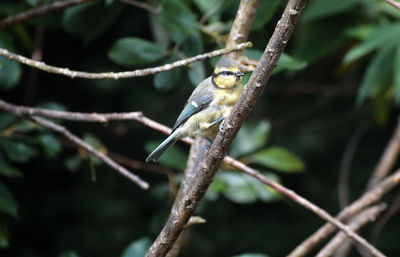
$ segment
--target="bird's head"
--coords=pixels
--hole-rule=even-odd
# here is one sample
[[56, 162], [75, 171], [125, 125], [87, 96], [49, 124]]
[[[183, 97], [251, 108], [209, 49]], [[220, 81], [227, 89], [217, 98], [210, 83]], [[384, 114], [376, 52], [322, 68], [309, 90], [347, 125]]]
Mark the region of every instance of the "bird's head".
[[236, 62], [230, 58], [226, 57], [221, 57], [217, 63], [212, 76], [212, 80], [213, 84], [219, 88], [227, 89], [232, 88], [236, 85], [241, 82], [241, 80], [244, 75], [244, 73], [240, 71], [238, 66]]

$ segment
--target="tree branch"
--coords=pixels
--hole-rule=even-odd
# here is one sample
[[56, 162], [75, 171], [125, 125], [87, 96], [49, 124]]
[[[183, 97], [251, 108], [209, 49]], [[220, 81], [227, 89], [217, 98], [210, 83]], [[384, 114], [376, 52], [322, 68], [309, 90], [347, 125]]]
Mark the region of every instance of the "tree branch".
[[93, 0], [68, 0], [64, 1], [57, 1], [53, 3], [36, 8], [29, 10], [25, 12], [19, 13], [13, 16], [10, 16], [2, 20], [0, 20], [0, 30], [8, 27], [25, 21], [48, 13], [51, 12], [64, 9], [69, 7], [87, 2]]
[[[392, 175], [388, 177], [377, 185], [372, 189], [350, 205], [342, 210], [336, 217], [337, 220], [343, 221], [356, 214], [366, 207], [373, 203], [377, 201], [385, 194], [396, 186], [400, 181], [400, 168]], [[300, 257], [304, 256], [309, 252], [316, 247], [318, 243], [325, 239], [337, 229], [331, 224], [327, 223], [318, 230], [304, 241], [291, 252], [287, 257]]]
[[400, 115], [398, 121], [396, 128], [383, 153], [368, 183], [367, 190], [371, 188], [388, 175], [395, 163], [400, 151]]
[[[360, 215], [356, 216], [348, 225], [351, 230], [357, 231], [367, 224], [367, 223], [375, 221], [378, 216], [379, 216], [381, 212], [385, 210], [387, 205], [384, 203], [378, 205], [370, 207], [361, 212]], [[328, 257], [332, 256], [339, 246], [349, 238], [342, 232], [340, 232], [315, 256], [317, 257]]]
[[156, 240], [150, 248], [146, 255], [148, 257], [161, 256], [165, 256], [178, 237], [191, 216], [194, 212], [202, 199], [212, 181], [229, 146], [237, 132], [252, 108], [271, 74], [284, 48], [305, 5], [306, 0], [290, 0], [262, 57], [259, 64], [253, 73], [245, 89], [230, 115], [227, 118], [224, 123], [223, 130], [218, 134], [200, 171], [197, 178], [179, 204], [175, 213], [171, 216]]
[[400, 2], [397, 2], [393, 0], [383, 0], [394, 7], [399, 10], [400, 10]]
[[[246, 41], [251, 30], [252, 24], [256, 14], [258, 5], [260, 0], [241, 0], [240, 4], [233, 24], [227, 41], [226, 47], [230, 48], [243, 43]], [[242, 52], [233, 52], [228, 55], [233, 59], [238, 59], [242, 54]]]
[[64, 127], [48, 120], [22, 112], [18, 108], [14, 108], [15, 106], [8, 104], [1, 100], [0, 101], [0, 109], [14, 114], [15, 115], [28, 119], [39, 125], [58, 133], [67, 138], [77, 145], [83, 148], [87, 151], [101, 160], [110, 167], [140, 186], [141, 188], [145, 189], [149, 189], [149, 184], [120, 165], [104, 154], [97, 150], [87, 143], [78, 137], [73, 134]]
[[241, 50], [252, 46], [251, 42], [247, 42], [245, 43], [210, 52], [201, 54], [190, 58], [184, 59], [168, 64], [156, 67], [136, 70], [132, 71], [118, 72], [90, 73], [89, 72], [77, 71], [71, 70], [67, 68], [62, 68], [45, 64], [44, 62], [39, 62], [11, 52], [5, 49], [0, 48], [0, 55], [23, 64], [39, 69], [46, 72], [62, 75], [72, 78], [95, 79], [119, 79], [124, 78], [139, 77], [151, 75], [161, 72], [171, 70], [175, 68], [188, 65], [195, 62], [222, 55], [232, 52]]

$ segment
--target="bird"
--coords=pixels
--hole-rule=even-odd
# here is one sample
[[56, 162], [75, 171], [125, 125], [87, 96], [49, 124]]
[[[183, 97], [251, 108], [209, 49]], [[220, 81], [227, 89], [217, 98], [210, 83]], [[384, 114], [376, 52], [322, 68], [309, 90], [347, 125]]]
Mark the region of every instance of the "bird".
[[232, 58], [223, 56], [219, 59], [216, 65], [212, 75], [204, 80], [195, 88], [177, 119], [170, 135], [146, 158], [146, 162], [157, 162], [164, 152], [178, 140], [185, 137], [192, 137], [201, 136], [212, 142], [221, 128], [224, 120], [228, 116], [243, 90], [242, 79], [244, 73], [240, 71], [237, 63]]

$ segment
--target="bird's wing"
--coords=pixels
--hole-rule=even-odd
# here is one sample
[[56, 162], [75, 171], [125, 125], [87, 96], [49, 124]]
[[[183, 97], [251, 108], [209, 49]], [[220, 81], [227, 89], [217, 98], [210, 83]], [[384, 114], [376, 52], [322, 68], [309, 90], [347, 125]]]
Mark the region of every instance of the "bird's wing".
[[173, 131], [188, 120], [192, 116], [197, 113], [205, 109], [212, 102], [214, 94], [215, 89], [211, 82], [210, 77], [196, 87], [186, 104], [184, 108], [181, 113], [177, 119], [175, 124], [173, 127]]

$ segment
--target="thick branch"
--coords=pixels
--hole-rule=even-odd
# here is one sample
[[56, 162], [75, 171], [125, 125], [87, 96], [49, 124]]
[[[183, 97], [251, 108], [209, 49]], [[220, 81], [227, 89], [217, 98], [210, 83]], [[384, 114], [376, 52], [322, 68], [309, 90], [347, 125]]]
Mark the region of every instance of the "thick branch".
[[[256, 14], [258, 5], [259, 5], [259, 0], [241, 0], [240, 4], [233, 24], [227, 41], [226, 47], [233, 47], [246, 41], [251, 30], [252, 24]], [[233, 59], [237, 59], [243, 53], [239, 52], [232, 53], [228, 55]]]
[[65, 1], [57, 1], [53, 3], [36, 8], [32, 9], [28, 11], [17, 14], [13, 16], [10, 16], [0, 21], [0, 30], [8, 27], [25, 21], [39, 16], [44, 15], [50, 12], [60, 10], [76, 5], [86, 2], [91, 1], [93, 0], [67, 0]]
[[[377, 201], [385, 194], [396, 186], [400, 181], [400, 168], [392, 175], [388, 177], [377, 185], [372, 189], [350, 205], [342, 210], [336, 217], [336, 219], [341, 221], [345, 220], [359, 212], [367, 206]], [[337, 229], [332, 225], [327, 223], [298, 246], [287, 256], [290, 257], [298, 257], [305, 256], [309, 252], [315, 248], [318, 243], [325, 239]]]
[[[348, 224], [351, 230], [357, 231], [367, 224], [367, 223], [375, 221], [378, 216], [379, 216], [381, 212], [385, 210], [387, 205], [384, 203], [374, 206], [368, 208], [363, 211]], [[342, 232], [339, 232], [315, 257], [328, 257], [332, 256], [338, 247], [349, 238]]]
[[176, 240], [191, 216], [196, 209], [211, 183], [214, 176], [229, 146], [240, 127], [249, 113], [271, 74], [284, 48], [305, 5], [306, 0], [291, 0], [288, 4], [286, 10], [281, 18], [261, 60], [234, 109], [225, 121], [222, 131], [218, 135], [214, 142], [206, 159], [202, 166], [197, 178], [189, 189], [187, 193], [183, 198], [176, 211], [170, 218], [156, 240], [150, 248], [146, 255], [147, 257], [154, 256], [164, 256], [172, 246]]
[[39, 117], [26, 114], [22, 113], [17, 109], [1, 100], [0, 101], [0, 109], [14, 114], [21, 117], [26, 118], [31, 120], [37, 124], [58, 133], [67, 138], [73, 142], [101, 160], [110, 167], [140, 186], [141, 188], [145, 189], [149, 188], [149, 184], [138, 177], [138, 176], [133, 174], [129, 171], [120, 165], [104, 154], [97, 150], [87, 143], [78, 137], [73, 134], [64, 127], [48, 120]]
[[185, 66], [195, 62], [222, 55], [232, 52], [241, 50], [248, 47], [251, 47], [251, 42], [245, 43], [222, 49], [198, 55], [190, 58], [184, 59], [168, 64], [156, 67], [136, 70], [132, 71], [118, 72], [90, 73], [89, 72], [77, 71], [71, 70], [67, 68], [62, 68], [45, 64], [44, 62], [39, 62], [11, 52], [5, 49], [0, 48], [0, 55], [23, 64], [39, 69], [46, 72], [62, 75], [72, 78], [95, 79], [116, 79], [147, 76], [155, 74], [157, 73], [174, 69], [178, 67]]

